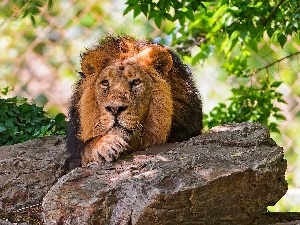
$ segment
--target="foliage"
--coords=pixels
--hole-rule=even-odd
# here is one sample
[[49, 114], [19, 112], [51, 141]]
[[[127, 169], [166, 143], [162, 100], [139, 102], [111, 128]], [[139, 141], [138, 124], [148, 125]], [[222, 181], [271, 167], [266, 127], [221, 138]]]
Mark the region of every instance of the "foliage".
[[[167, 20], [177, 23], [173, 30], [168, 33], [172, 40], [172, 44], [176, 47], [178, 52], [183, 55], [185, 60], [192, 64], [202, 63], [213, 54], [220, 62], [227, 75], [232, 77], [233, 82], [232, 97], [228, 99], [229, 104], [221, 103], [212, 110], [205, 118], [206, 126], [210, 127], [214, 125], [230, 122], [255, 121], [269, 125], [272, 131], [278, 131], [278, 120], [284, 119], [278, 108], [274, 106], [274, 102], [283, 102], [282, 96], [277, 89], [280, 83], [273, 74], [269, 72], [269, 68], [282, 60], [280, 59], [259, 69], [254, 65], [249, 64], [250, 58], [260, 56], [259, 43], [263, 43], [265, 39], [269, 39], [269, 44], [277, 45], [283, 48], [291, 36], [299, 35], [300, 4], [298, 0], [284, 1], [235, 0], [207, 1], [185, 0], [186, 1], [174, 0], [170, 1], [164, 0], [153, 1], [143, 0], [126, 0], [127, 7], [124, 14], [133, 11], [135, 16], [143, 13], [148, 19], [153, 19], [158, 27], [163, 26], [163, 21]], [[287, 58], [298, 54], [300, 50], [295, 50], [283, 58]]]
[[[237, 88], [232, 88], [233, 97], [230, 98], [231, 101], [229, 105], [223, 104], [225, 103], [220, 103], [211, 111], [209, 115], [205, 115], [206, 122], [209, 127], [212, 127], [223, 123], [227, 123], [249, 121], [254, 121], [262, 123], [267, 123], [268, 127], [273, 131], [279, 132], [276, 121], [286, 119], [280, 113], [280, 109], [272, 104], [274, 99], [278, 102], [284, 102], [281, 93], [276, 92], [276, 88], [282, 83], [275, 81], [271, 84], [265, 83], [260, 87], [253, 87], [255, 86], [246, 87], [242, 85]], [[261, 110], [263, 106], [264, 110]], [[243, 96], [247, 96], [246, 98]]]
[[53, 4], [53, 0], [9, 0], [8, 4], [7, 4], [0, 8], [0, 15], [4, 15], [4, 17], [8, 18], [17, 17], [21, 14], [23, 18], [28, 17], [29, 17], [34, 25], [35, 25], [35, 16], [40, 14], [42, 6], [43, 8], [47, 3], [47, 7], [49, 11]]
[[[0, 98], [0, 145], [8, 145], [18, 143], [37, 138], [50, 135], [60, 135], [65, 134], [66, 123], [64, 113], [57, 114], [55, 118], [48, 118], [42, 107], [40, 107], [35, 104], [29, 104], [27, 98], [21, 98], [14, 97], [5, 99]], [[4, 97], [9, 92], [9, 88], [5, 88], [1, 89], [1, 92]]]

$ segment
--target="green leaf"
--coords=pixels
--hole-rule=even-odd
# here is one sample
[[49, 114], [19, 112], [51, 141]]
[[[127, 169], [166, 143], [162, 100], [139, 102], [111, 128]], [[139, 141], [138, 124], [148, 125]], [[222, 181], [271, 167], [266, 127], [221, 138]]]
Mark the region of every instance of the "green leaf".
[[66, 116], [62, 113], [60, 113], [56, 115], [54, 119], [56, 123], [57, 122], [64, 122], [66, 118]]
[[185, 12], [184, 13], [185, 17], [189, 19], [190, 21], [194, 21], [194, 16], [193, 11], [189, 10]]
[[268, 29], [266, 31], [269, 37], [271, 38], [272, 37], [274, 33], [274, 29], [270, 27], [268, 27]]
[[163, 13], [163, 17], [170, 21], [174, 20], [173, 19], [172, 16], [168, 13]]
[[33, 25], [34, 26], [36, 26], [36, 21], [33, 15], [31, 15], [30, 18]]
[[281, 47], [283, 47], [285, 44], [287, 39], [286, 38], [284, 35], [278, 34], [277, 39]]
[[192, 1], [190, 4], [191, 8], [194, 12], [197, 11], [199, 5], [202, 4], [203, 6], [202, 0], [201, 3], [199, 3], [196, 1]]
[[25, 114], [31, 111], [31, 108], [29, 104], [22, 104], [19, 106], [20, 112]]
[[148, 16], [148, 4], [142, 3], [141, 4], [141, 10], [146, 17]]
[[0, 89], [1, 90], [1, 94], [5, 96], [6, 96], [9, 91], [10, 91], [9, 87], [5, 87], [5, 88]]
[[161, 23], [162, 21], [161, 17], [156, 16], [154, 19], [154, 21], [157, 27], [161, 27]]
[[185, 22], [186, 21], [184, 16], [183, 16], [179, 18], [179, 22], [181, 26], [184, 26]]
[[135, 6], [131, 5], [130, 5], [124, 10], [123, 15], [126, 15], [127, 14], [135, 8]]
[[275, 115], [273, 116], [278, 120], [286, 120], [286, 117], [280, 114]]
[[175, 10], [180, 9], [184, 8], [183, 7], [183, 3], [177, 0], [173, 0], [175, 1], [172, 1], [173, 7]]
[[282, 83], [282, 81], [274, 81], [271, 85], [271, 87], [275, 87], [275, 88], [279, 87]]
[[141, 12], [141, 8], [139, 7], [134, 7], [133, 9], [134, 13], [133, 14], [134, 18], [138, 16]]
[[49, 12], [52, 7], [53, 5], [53, 0], [48, 0], [47, 8]]

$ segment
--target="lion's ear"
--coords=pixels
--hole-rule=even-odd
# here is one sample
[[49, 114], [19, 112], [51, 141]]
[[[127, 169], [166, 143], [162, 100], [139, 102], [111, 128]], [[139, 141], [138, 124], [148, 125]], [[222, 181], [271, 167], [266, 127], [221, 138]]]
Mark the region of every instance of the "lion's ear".
[[159, 46], [152, 46], [146, 48], [139, 53], [136, 58], [138, 62], [142, 65], [146, 67], [150, 67], [156, 70], [157, 72], [162, 73], [168, 73], [171, 69], [173, 65], [172, 57], [171, 55], [166, 48]]
[[90, 51], [82, 55], [81, 64], [81, 68], [83, 72], [84, 75], [87, 76], [91, 75], [95, 73], [99, 73], [108, 65], [111, 60], [111, 58], [106, 55], [100, 54], [102, 53], [101, 51], [93, 50], [94, 51]]

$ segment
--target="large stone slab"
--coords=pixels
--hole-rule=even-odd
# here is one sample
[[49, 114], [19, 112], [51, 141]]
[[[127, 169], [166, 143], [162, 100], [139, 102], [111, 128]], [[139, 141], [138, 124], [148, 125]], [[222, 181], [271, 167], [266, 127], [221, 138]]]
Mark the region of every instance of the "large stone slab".
[[59, 179], [57, 183], [52, 187], [43, 200], [43, 215], [45, 224], [109, 224], [113, 225], [132, 224], [136, 225], [193, 224], [251, 224], [265, 212], [267, 206], [275, 204], [285, 193], [287, 189], [287, 184], [284, 178], [286, 163], [283, 157], [283, 149], [277, 145], [269, 136], [269, 131], [265, 126], [255, 123], [242, 123], [212, 128], [210, 132], [194, 138], [186, 142], [154, 147], [142, 152], [138, 152], [112, 163], [105, 162], [100, 165], [91, 164], [89, 167], [76, 169]]

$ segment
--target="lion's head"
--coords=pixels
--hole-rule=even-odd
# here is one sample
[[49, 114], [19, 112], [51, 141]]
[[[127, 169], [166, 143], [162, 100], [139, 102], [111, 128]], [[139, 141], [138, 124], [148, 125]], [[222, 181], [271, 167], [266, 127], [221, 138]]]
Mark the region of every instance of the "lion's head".
[[165, 142], [170, 131], [173, 109], [173, 105], [170, 86], [165, 79], [172, 67], [172, 58], [166, 48], [155, 44], [137, 44], [134, 39], [124, 38], [116, 44], [112, 40], [108, 40], [100, 45], [89, 51], [82, 56], [82, 69], [84, 76], [80, 90], [80, 98], [78, 105], [81, 128], [79, 135], [81, 140], [85, 142], [90, 140], [96, 137], [100, 137], [111, 134], [121, 136], [131, 147], [133, 151], [153, 145]]

